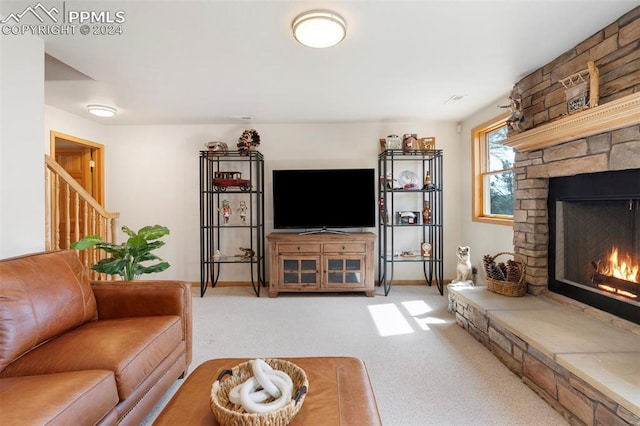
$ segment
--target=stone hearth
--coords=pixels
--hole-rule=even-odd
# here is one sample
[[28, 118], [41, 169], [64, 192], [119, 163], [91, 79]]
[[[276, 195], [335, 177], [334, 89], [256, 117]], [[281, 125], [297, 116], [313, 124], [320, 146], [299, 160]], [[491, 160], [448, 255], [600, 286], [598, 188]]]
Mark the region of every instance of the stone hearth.
[[640, 328], [634, 325], [630, 328], [623, 329], [589, 316], [578, 308], [577, 303], [553, 293], [544, 293], [554, 298], [540, 296], [508, 297], [491, 293], [484, 287], [456, 284], [447, 286], [452, 301], [457, 323], [485, 346], [527, 385], [573, 425], [640, 425]]

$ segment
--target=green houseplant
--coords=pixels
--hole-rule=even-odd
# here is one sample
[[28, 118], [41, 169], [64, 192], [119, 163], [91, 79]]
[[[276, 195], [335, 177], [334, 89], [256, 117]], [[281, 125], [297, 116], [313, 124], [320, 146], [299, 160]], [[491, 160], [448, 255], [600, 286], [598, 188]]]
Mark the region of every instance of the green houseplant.
[[[91, 267], [92, 270], [110, 275], [117, 274], [125, 280], [136, 280], [140, 275], [161, 272], [167, 269], [170, 265], [152, 252], [165, 244], [165, 242], [158, 240], [171, 232], [167, 227], [157, 225], [143, 227], [136, 233], [126, 226], [122, 226], [121, 230], [128, 235], [127, 241], [119, 244], [104, 242], [99, 235], [89, 235], [70, 245], [73, 249], [82, 250], [92, 247], [103, 250], [112, 256], [102, 259]], [[146, 267], [142, 262], [159, 261]]]

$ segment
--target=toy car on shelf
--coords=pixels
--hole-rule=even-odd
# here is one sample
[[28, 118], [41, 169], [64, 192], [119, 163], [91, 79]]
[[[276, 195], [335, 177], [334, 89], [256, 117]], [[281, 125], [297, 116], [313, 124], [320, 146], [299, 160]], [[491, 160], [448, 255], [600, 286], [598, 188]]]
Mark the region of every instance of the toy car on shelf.
[[251, 181], [247, 179], [242, 179], [241, 176], [242, 176], [241, 172], [235, 171], [218, 171], [214, 173], [213, 186], [216, 191], [220, 191], [224, 192], [230, 187], [239, 187], [241, 191], [249, 191], [251, 188]]

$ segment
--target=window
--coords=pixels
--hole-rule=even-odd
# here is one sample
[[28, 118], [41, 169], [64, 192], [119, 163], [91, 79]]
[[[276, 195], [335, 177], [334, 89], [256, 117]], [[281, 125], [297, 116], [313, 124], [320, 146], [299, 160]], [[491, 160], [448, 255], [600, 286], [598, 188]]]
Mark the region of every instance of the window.
[[505, 115], [481, 125], [473, 130], [473, 160], [474, 164], [473, 173], [473, 220], [492, 223], [503, 224], [511, 226], [513, 221], [514, 195], [514, 177], [513, 168], [515, 157], [515, 150], [501, 143], [507, 138], [507, 129], [506, 120], [509, 115]]

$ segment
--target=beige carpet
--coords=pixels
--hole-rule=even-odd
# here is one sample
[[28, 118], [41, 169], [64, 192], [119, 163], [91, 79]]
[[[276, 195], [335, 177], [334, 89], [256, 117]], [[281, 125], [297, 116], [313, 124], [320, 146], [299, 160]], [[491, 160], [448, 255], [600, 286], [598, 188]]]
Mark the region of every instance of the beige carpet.
[[[264, 294], [258, 299], [249, 287], [224, 287], [209, 289], [204, 298], [199, 298], [199, 290], [194, 292], [194, 359], [190, 371], [205, 360], [222, 357], [351, 356], [364, 360], [372, 382], [383, 424], [391, 426], [430, 425], [567, 425], [566, 421], [497, 360], [491, 353], [456, 324], [453, 315], [446, 311], [446, 295], [441, 297], [434, 286], [394, 286], [388, 297], [378, 294], [373, 298], [356, 295], [285, 295], [271, 300]], [[149, 425], [180, 384], [179, 380], [144, 423]]]

